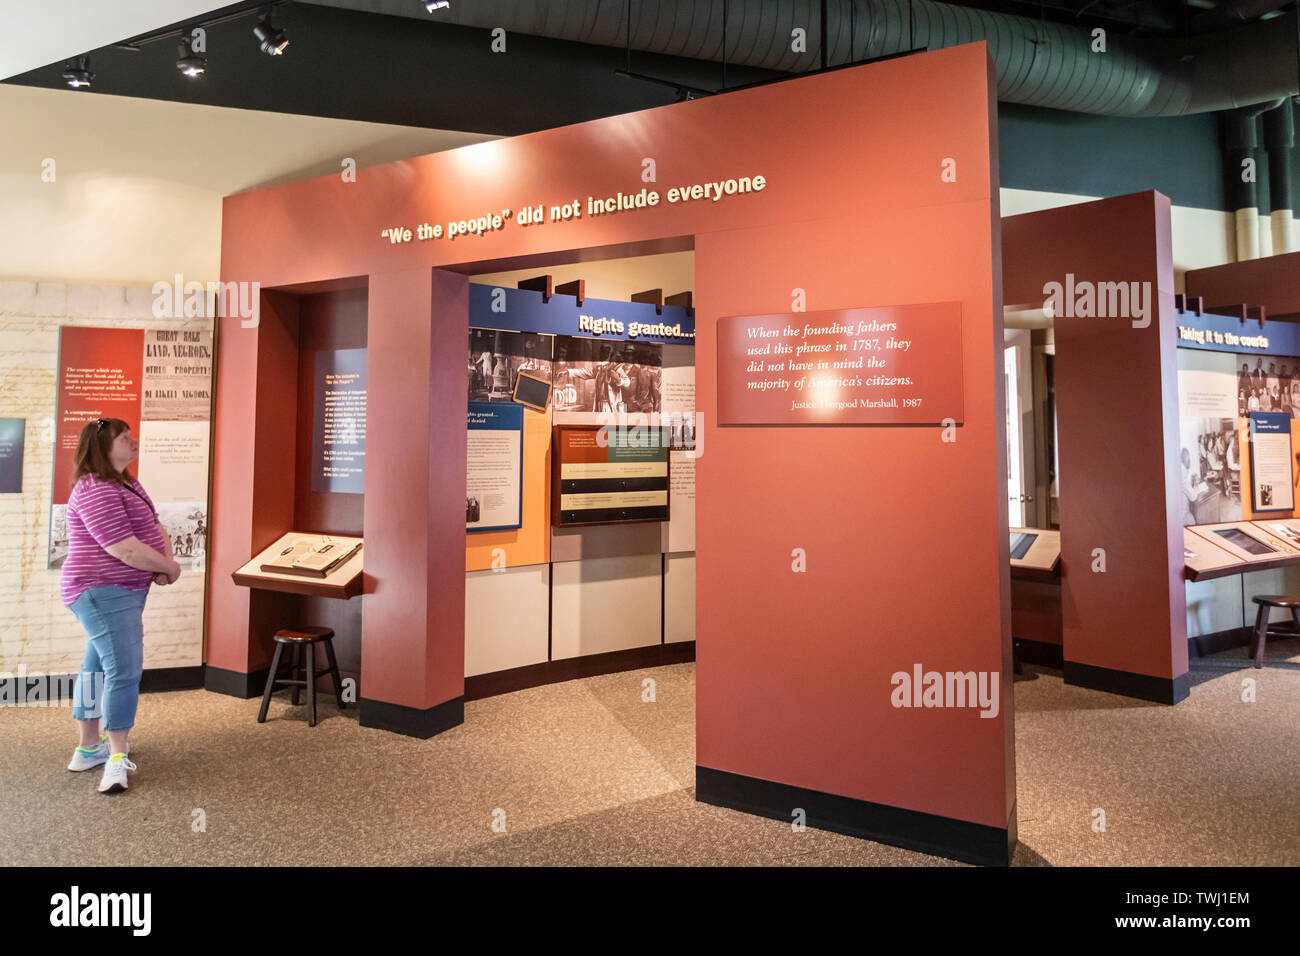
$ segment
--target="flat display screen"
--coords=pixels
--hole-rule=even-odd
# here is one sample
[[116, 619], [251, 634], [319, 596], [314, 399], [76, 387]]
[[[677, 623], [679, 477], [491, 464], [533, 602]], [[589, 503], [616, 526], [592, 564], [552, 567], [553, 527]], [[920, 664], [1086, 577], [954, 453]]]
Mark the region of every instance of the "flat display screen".
[[1020, 532], [1011, 532], [1010, 537], [1010, 555], [1011, 559], [1016, 560], [1023, 559], [1039, 535]]
[[514, 394], [514, 400], [518, 403], [544, 411], [548, 405], [551, 389], [551, 384], [544, 380], [520, 373], [517, 379]]
[[1217, 529], [1213, 532], [1247, 553], [1258, 555], [1275, 553], [1275, 549], [1239, 529], [1232, 528]]

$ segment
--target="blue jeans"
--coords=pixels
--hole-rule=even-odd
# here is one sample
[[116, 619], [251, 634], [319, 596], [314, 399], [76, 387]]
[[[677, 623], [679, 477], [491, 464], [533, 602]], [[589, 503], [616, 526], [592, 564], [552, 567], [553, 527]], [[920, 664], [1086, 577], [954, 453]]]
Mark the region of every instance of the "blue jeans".
[[83, 664], [74, 686], [73, 719], [85, 721], [103, 718], [103, 731], [127, 731], [134, 725], [143, 666], [143, 636], [142, 613], [148, 592], [131, 590], [114, 585], [87, 589], [70, 607], [87, 632], [88, 642]]

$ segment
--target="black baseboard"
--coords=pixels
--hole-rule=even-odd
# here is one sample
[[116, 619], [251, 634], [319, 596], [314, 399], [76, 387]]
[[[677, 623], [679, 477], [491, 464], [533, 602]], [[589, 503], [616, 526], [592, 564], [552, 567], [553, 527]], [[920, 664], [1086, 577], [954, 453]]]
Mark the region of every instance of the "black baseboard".
[[1025, 639], [1014, 638], [1014, 646], [1017, 660], [1024, 663], [1060, 669], [1063, 663], [1063, 652], [1062, 645]]
[[1202, 657], [1239, 647], [1245, 647], [1249, 644], [1252, 627], [1239, 627], [1195, 637], [1189, 637], [1189, 657]]
[[696, 770], [696, 799], [702, 802], [791, 823], [794, 808], [803, 808], [809, 826], [959, 861], [990, 866], [1008, 866], [1015, 841], [1015, 814], [1014, 807], [1005, 829], [870, 802], [698, 766]]
[[1063, 664], [1063, 675], [1065, 683], [1133, 698], [1167, 704], [1175, 704], [1188, 697], [1190, 685], [1189, 674], [1185, 673], [1171, 679], [1116, 670], [1066, 660]]
[[200, 689], [204, 687], [204, 665], [195, 666], [151, 669], [147, 669], [143, 671], [140, 687], [140, 692], [163, 692], [181, 690]]
[[465, 698], [461, 696], [423, 710], [383, 701], [361, 698], [359, 702], [359, 725], [402, 734], [423, 739], [429, 738], [464, 722], [464, 708]]
[[465, 681], [465, 700], [470, 701], [552, 683], [630, 670], [695, 661], [695, 641], [667, 643], [547, 662], [469, 677]]
[[205, 670], [203, 687], [208, 691], [244, 699], [262, 697], [270, 667], [249, 673], [228, 670], [208, 665]]

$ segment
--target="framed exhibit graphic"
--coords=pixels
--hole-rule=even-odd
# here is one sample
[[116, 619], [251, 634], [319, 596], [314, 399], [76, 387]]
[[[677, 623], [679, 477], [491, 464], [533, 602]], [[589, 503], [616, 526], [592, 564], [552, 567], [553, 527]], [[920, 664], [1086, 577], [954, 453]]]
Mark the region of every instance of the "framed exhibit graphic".
[[511, 403], [472, 403], [468, 406], [466, 517], [466, 531], [471, 532], [512, 530], [522, 527], [523, 449], [523, 405]]
[[667, 444], [661, 441], [661, 429], [643, 427], [621, 428], [590, 425], [558, 425], [553, 428], [552, 455], [552, 525], [557, 527], [669, 520], [669, 458]]
[[361, 538], [328, 535], [305, 532], [291, 532], [282, 536], [231, 575], [237, 585], [254, 588], [325, 597], [347, 599], [362, 593], [363, 543]]
[[1292, 512], [1295, 506], [1291, 427], [1292, 417], [1290, 412], [1250, 412], [1249, 417], [1249, 437], [1251, 464], [1252, 511], [1257, 512]]
[[943, 302], [812, 312], [724, 317], [717, 321], [718, 420], [720, 425], [751, 425], [886, 424], [935, 425], [964, 422], [962, 316], [961, 303]]
[[99, 417], [125, 420], [139, 441], [139, 454], [133, 470], [154, 502], [176, 557], [190, 559], [191, 567], [201, 570], [206, 553], [208, 476], [212, 367], [212, 332], [198, 329], [132, 329], [65, 326], [60, 330], [52, 498], [48, 563], [51, 568], [61, 567], [68, 550], [67, 507], [75, 452], [83, 426]]

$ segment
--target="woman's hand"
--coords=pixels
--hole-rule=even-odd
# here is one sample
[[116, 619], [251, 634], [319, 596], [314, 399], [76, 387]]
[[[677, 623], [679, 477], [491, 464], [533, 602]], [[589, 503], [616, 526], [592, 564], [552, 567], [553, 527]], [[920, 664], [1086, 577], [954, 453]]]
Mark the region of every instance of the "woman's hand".
[[153, 575], [153, 582], [161, 586], [166, 586], [174, 583], [179, 577], [181, 573], [181, 567], [176, 561], [171, 560], [172, 568], [169, 572], [158, 572]]

